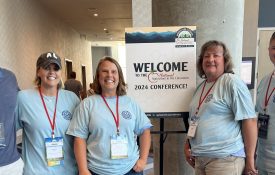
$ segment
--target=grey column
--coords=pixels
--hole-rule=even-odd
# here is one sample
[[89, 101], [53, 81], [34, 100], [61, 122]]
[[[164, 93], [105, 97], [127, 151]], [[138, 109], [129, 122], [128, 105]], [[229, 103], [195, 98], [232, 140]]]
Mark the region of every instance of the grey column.
[[236, 73], [239, 73], [240, 66], [242, 55], [243, 31], [244, 7], [244, 0], [152, 0], [153, 6], [153, 26], [164, 26], [193, 25], [197, 26], [197, 55], [202, 44], [209, 40], [217, 39], [222, 41], [226, 44], [230, 51], [232, 55]]
[[152, 0], [132, 0], [132, 13], [133, 23], [133, 27], [151, 27], [152, 25]]
[[[197, 26], [197, 55], [199, 54], [200, 48], [206, 41], [215, 39], [222, 41], [226, 44], [230, 51], [235, 68], [234, 69], [235, 73], [239, 74], [240, 70], [240, 65], [242, 57], [243, 31], [244, 7], [244, 0], [152, 0], [153, 14], [153, 26]], [[185, 135], [181, 134], [176, 135], [170, 135], [168, 136], [164, 145], [164, 175], [190, 175], [194, 174], [193, 170], [185, 161], [183, 149], [184, 149], [183, 140], [185, 140]], [[178, 130], [179, 128], [184, 129], [182, 121], [169, 120], [165, 122], [165, 130]], [[158, 144], [154, 144], [154, 149], [155, 161], [158, 161]], [[158, 164], [155, 163], [155, 175], [158, 175]], [[154, 138], [154, 143], [159, 140]]]

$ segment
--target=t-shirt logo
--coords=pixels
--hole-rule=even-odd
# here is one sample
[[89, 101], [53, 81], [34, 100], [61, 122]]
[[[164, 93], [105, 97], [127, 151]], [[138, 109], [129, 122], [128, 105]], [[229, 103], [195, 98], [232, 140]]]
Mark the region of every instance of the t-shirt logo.
[[210, 94], [206, 97], [205, 102], [206, 103], [210, 102], [213, 98], [213, 94]]
[[131, 113], [128, 111], [122, 111], [122, 116], [125, 120], [126, 119], [130, 120], [132, 117]]
[[62, 112], [62, 115], [65, 120], [71, 120], [72, 118], [72, 114], [67, 110], [66, 110]]

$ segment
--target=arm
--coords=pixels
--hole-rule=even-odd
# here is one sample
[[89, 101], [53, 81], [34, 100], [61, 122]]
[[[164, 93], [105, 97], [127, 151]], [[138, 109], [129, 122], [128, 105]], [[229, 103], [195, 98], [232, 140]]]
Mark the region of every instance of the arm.
[[245, 148], [246, 158], [245, 167], [245, 171], [246, 173], [250, 171], [251, 171], [254, 173], [258, 172], [257, 171], [255, 167], [254, 159], [256, 146], [257, 142], [257, 119], [255, 118], [253, 119], [246, 119], [242, 121], [242, 132]]
[[87, 155], [86, 150], [86, 140], [83, 139], [78, 137], [75, 137], [74, 142], [74, 150], [75, 156], [77, 163], [79, 171], [79, 175], [91, 175], [91, 174], [88, 169], [87, 162], [86, 153]]
[[191, 166], [194, 168], [195, 166], [195, 159], [191, 154], [191, 149], [190, 144], [188, 138], [185, 142], [184, 148], [184, 152], [185, 154], [186, 160], [189, 164]]
[[139, 172], [143, 171], [146, 165], [148, 156], [151, 143], [151, 140], [150, 129], [146, 129], [140, 136], [140, 157], [133, 168], [134, 171]]

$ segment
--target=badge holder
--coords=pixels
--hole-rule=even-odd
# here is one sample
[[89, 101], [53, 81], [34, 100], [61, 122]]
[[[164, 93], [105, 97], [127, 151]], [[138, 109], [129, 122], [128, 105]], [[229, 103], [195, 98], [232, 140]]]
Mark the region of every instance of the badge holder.
[[47, 165], [50, 167], [55, 166], [63, 165], [64, 163], [63, 143], [63, 138], [61, 137], [56, 137], [54, 138], [45, 138], [46, 152]]
[[113, 135], [111, 138], [111, 159], [120, 159], [127, 158], [128, 156], [128, 143], [127, 138], [124, 134], [124, 136], [120, 135], [116, 134], [118, 135]]
[[268, 127], [269, 122], [269, 118], [270, 116], [266, 114], [263, 114], [259, 113], [258, 118], [258, 137], [263, 139], [267, 139]]
[[199, 116], [198, 118], [195, 114], [192, 118], [191, 116], [191, 120], [187, 134], [187, 137], [190, 138], [191, 138], [195, 137], [195, 135], [198, 124]]

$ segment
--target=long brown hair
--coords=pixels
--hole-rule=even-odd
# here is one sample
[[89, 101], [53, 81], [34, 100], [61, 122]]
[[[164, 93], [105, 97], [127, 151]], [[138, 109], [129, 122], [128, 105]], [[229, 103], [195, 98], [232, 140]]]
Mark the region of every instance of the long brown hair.
[[114, 59], [110, 57], [103, 57], [98, 64], [97, 68], [96, 69], [96, 73], [93, 86], [96, 94], [102, 94], [102, 90], [101, 86], [99, 82], [99, 71], [100, 67], [103, 62], [108, 61], [116, 65], [118, 72], [119, 78], [119, 82], [116, 90], [116, 94], [119, 96], [127, 95], [126, 94], [126, 90], [127, 86], [125, 82], [122, 70], [118, 62]]

